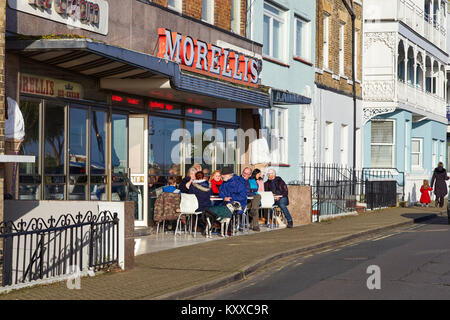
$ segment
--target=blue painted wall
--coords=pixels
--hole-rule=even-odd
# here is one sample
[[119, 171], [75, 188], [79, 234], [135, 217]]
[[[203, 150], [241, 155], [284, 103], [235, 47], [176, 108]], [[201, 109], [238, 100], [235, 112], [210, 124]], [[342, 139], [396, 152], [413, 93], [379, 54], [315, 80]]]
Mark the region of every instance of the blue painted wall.
[[[411, 138], [419, 138], [423, 139], [423, 153], [422, 164], [423, 168], [422, 172], [431, 172], [435, 168], [437, 164], [432, 164], [432, 143], [433, 139], [438, 141], [438, 148], [436, 158], [438, 162], [441, 153], [440, 143], [446, 141], [446, 125], [432, 120], [426, 120], [415, 123], [412, 122], [412, 114], [404, 110], [398, 110], [392, 113], [378, 116], [374, 119], [390, 119], [395, 121], [395, 152], [394, 167], [403, 172], [412, 172], [411, 163]], [[371, 168], [371, 120], [364, 125], [364, 142], [363, 147], [364, 167]], [[406, 169], [405, 166], [405, 144], [407, 141], [407, 147], [406, 151], [408, 155], [406, 161]], [[444, 147], [443, 159], [446, 164], [446, 150]]]
[[[282, 0], [276, 0], [268, 2], [285, 12], [286, 29], [285, 38], [286, 50], [284, 59], [279, 61], [287, 66], [285, 66], [263, 59], [263, 70], [261, 76], [262, 84], [281, 90], [287, 90], [299, 94], [304, 94], [308, 85], [312, 96], [313, 94], [315, 71], [315, 21], [316, 1]], [[300, 105], [293, 105], [288, 107], [288, 161], [289, 167], [284, 167], [276, 168], [280, 176], [287, 182], [299, 179], [299, 166], [303, 161], [302, 151], [303, 141], [303, 125], [300, 121], [304, 106]], [[310, 29], [310, 65], [294, 60], [295, 15], [309, 21]], [[263, 43], [264, 0], [249, 0], [248, 21], [253, 17], [253, 23], [247, 27], [248, 37], [257, 42]]]

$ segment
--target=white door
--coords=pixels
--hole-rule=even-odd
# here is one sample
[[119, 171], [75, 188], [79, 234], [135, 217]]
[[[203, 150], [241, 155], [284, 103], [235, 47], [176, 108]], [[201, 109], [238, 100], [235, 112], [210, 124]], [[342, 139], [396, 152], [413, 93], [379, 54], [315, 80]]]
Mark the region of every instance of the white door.
[[130, 200], [135, 201], [135, 226], [148, 226], [148, 164], [148, 116], [146, 115], [129, 115], [129, 156], [130, 178], [136, 189], [130, 188]]

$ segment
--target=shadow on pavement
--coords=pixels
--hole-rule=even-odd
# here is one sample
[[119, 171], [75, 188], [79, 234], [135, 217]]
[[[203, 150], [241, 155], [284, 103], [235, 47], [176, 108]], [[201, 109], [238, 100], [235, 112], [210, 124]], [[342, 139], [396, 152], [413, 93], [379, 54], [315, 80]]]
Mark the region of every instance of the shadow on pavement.
[[439, 213], [433, 213], [434, 217], [433, 218], [429, 218], [429, 216], [424, 216], [424, 214], [414, 213], [408, 213], [402, 214], [403, 217], [408, 218], [414, 220], [415, 225], [416, 224], [437, 225], [448, 225], [449, 221], [446, 212], [443, 212]]

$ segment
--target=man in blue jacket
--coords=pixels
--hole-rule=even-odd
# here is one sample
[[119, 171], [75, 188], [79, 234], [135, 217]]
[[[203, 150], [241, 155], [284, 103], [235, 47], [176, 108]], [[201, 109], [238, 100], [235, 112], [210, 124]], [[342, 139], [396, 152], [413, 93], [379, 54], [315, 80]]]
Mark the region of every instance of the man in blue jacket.
[[224, 203], [233, 202], [231, 201], [236, 201], [240, 203], [243, 209], [247, 206], [247, 200], [246, 185], [245, 180], [241, 177], [234, 174], [233, 169], [229, 167], [226, 167], [221, 170], [221, 174], [223, 182], [219, 190], [219, 197], [223, 199]]

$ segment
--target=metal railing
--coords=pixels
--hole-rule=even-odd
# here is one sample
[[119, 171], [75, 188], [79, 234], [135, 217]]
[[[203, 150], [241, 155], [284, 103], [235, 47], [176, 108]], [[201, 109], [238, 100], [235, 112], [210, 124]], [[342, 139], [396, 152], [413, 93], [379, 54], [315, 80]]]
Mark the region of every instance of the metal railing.
[[306, 185], [311, 186], [312, 208], [313, 214], [318, 220], [320, 215], [332, 215], [355, 211], [356, 207], [358, 190], [361, 189], [359, 185], [361, 183], [358, 178], [358, 171], [342, 165], [334, 164], [303, 164], [300, 168], [300, 181], [294, 181], [289, 183], [292, 184]]
[[101, 212], [97, 215], [89, 211], [85, 215], [79, 214], [74, 217], [69, 214], [61, 215], [56, 220], [53, 216], [46, 220], [42, 218], [33, 218], [28, 221], [20, 220], [19, 222], [5, 221], [0, 223], [0, 238], [4, 242], [2, 286], [12, 286], [39, 280], [51, 279], [73, 273], [75, 268], [79, 271], [98, 270], [118, 263], [119, 251], [119, 221], [117, 213], [112, 213], [108, 211]]
[[[337, 164], [303, 164], [300, 168], [300, 181], [290, 181], [288, 184], [306, 185], [311, 186], [312, 208], [312, 214], [318, 221], [320, 216], [333, 215], [356, 211], [358, 201], [365, 202], [369, 209], [379, 208], [389, 206], [396, 205], [396, 200], [399, 195], [404, 199], [404, 190], [405, 178], [403, 173], [394, 168], [365, 168], [358, 170], [345, 166]], [[390, 188], [378, 187], [384, 184]], [[366, 200], [370, 201], [369, 205]]]

